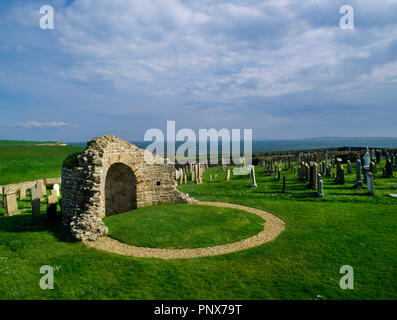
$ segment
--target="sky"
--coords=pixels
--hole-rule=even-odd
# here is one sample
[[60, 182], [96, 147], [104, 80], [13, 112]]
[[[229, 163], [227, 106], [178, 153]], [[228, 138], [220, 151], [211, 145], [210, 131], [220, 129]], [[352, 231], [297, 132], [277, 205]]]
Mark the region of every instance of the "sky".
[[[1, 0], [0, 5], [0, 139], [85, 141], [97, 136], [113, 134], [123, 139], [142, 141], [147, 130], [154, 128], [165, 130], [167, 120], [176, 121], [176, 129], [252, 129], [254, 139], [294, 139], [312, 137], [365, 137], [378, 136], [397, 137], [397, 0], [273, 0], [265, 1], [243, 0], [218, 1], [208, 0], [45, 0]], [[40, 7], [48, 4], [54, 8], [54, 30], [40, 29]], [[342, 5], [351, 5], [354, 10], [354, 29], [341, 29], [339, 22], [343, 15], [339, 12]]]

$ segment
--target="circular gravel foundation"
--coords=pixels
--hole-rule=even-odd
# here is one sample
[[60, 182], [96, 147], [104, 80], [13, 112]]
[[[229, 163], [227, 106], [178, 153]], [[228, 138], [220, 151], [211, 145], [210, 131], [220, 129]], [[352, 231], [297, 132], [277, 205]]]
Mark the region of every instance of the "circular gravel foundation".
[[258, 246], [275, 239], [285, 228], [285, 223], [280, 219], [265, 211], [245, 206], [234, 204], [218, 202], [201, 202], [199, 201], [194, 204], [201, 205], [214, 206], [239, 209], [257, 215], [266, 221], [263, 231], [249, 238], [237, 242], [210, 247], [190, 249], [164, 249], [137, 247], [123, 243], [109, 237], [102, 237], [94, 241], [84, 241], [86, 245], [97, 249], [122, 255], [145, 258], [178, 259], [195, 258], [209, 256], [221, 255], [243, 250]]

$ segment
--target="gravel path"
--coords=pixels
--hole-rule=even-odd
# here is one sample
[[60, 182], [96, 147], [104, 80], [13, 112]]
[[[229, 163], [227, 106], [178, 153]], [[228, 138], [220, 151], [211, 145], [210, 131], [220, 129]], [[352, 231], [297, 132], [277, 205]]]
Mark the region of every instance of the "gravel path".
[[137, 257], [168, 259], [181, 259], [220, 255], [226, 254], [247, 249], [261, 245], [274, 239], [285, 229], [285, 224], [282, 220], [267, 212], [257, 209], [245, 206], [235, 204], [216, 202], [198, 202], [194, 204], [239, 209], [258, 215], [266, 221], [264, 225], [264, 230], [252, 237], [233, 243], [204, 248], [186, 249], [162, 249], [138, 247], [120, 242], [109, 237], [102, 237], [94, 241], [85, 241], [86, 245], [97, 249], [122, 255]]

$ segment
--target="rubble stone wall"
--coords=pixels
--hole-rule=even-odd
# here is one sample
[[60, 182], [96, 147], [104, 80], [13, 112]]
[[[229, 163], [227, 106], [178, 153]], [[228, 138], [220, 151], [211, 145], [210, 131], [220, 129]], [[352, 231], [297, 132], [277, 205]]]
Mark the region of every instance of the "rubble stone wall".
[[[102, 221], [103, 217], [116, 213], [121, 208], [143, 207], [163, 203], [185, 203], [191, 200], [188, 196], [178, 191], [173, 178], [174, 166], [170, 164], [158, 164], [161, 158], [148, 153], [148, 151], [141, 149], [130, 143], [112, 136], [106, 136], [95, 138], [88, 142], [87, 148], [78, 157], [78, 166], [62, 169], [62, 212], [64, 225], [69, 226], [73, 236], [77, 240], [94, 240], [98, 237], [106, 234], [108, 230]], [[129, 173], [122, 168], [126, 167], [130, 168], [132, 177], [128, 178]], [[149, 154], [153, 159], [155, 163], [146, 161]], [[119, 203], [123, 200], [127, 203]], [[123, 188], [119, 187], [124, 183]]]

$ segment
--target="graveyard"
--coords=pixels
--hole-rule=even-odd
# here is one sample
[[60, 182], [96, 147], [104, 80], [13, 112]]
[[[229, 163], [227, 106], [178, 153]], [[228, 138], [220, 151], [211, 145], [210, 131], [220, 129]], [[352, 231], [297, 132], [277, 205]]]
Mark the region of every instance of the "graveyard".
[[[315, 300], [344, 299], [395, 299], [397, 295], [396, 263], [397, 259], [397, 200], [389, 194], [397, 194], [396, 158], [394, 152], [365, 150], [353, 152], [308, 152], [255, 155], [254, 168], [244, 172], [238, 165], [182, 166], [173, 171], [177, 190], [200, 202], [224, 203], [252, 208], [269, 213], [284, 223], [285, 227], [270, 241], [250, 248], [229, 253], [190, 258], [167, 259], [130, 256], [102, 250], [75, 240], [69, 230], [60, 223], [48, 219], [46, 212], [50, 206], [61, 214], [62, 187], [59, 196], [54, 193], [55, 178], [61, 177], [62, 163], [68, 156], [84, 150], [80, 147], [41, 146], [39, 150], [21, 146], [1, 146], [0, 165], [0, 185], [6, 186], [17, 183], [32, 181], [21, 198], [21, 191], [8, 187], [10, 198], [0, 208], [0, 299], [302, 299]], [[225, 245], [253, 237], [270, 222], [244, 210], [201, 205], [187, 202], [149, 205], [103, 218], [109, 237], [129, 246], [169, 249], [193, 249]], [[41, 290], [37, 283], [41, 277], [39, 270], [42, 265], [53, 265], [55, 270], [55, 285], [53, 290]], [[341, 290], [339, 268], [344, 265], [352, 265], [355, 271], [355, 290]], [[14, 210], [11, 215], [6, 212], [11, 204]], [[34, 204], [31, 198], [40, 198]]]

